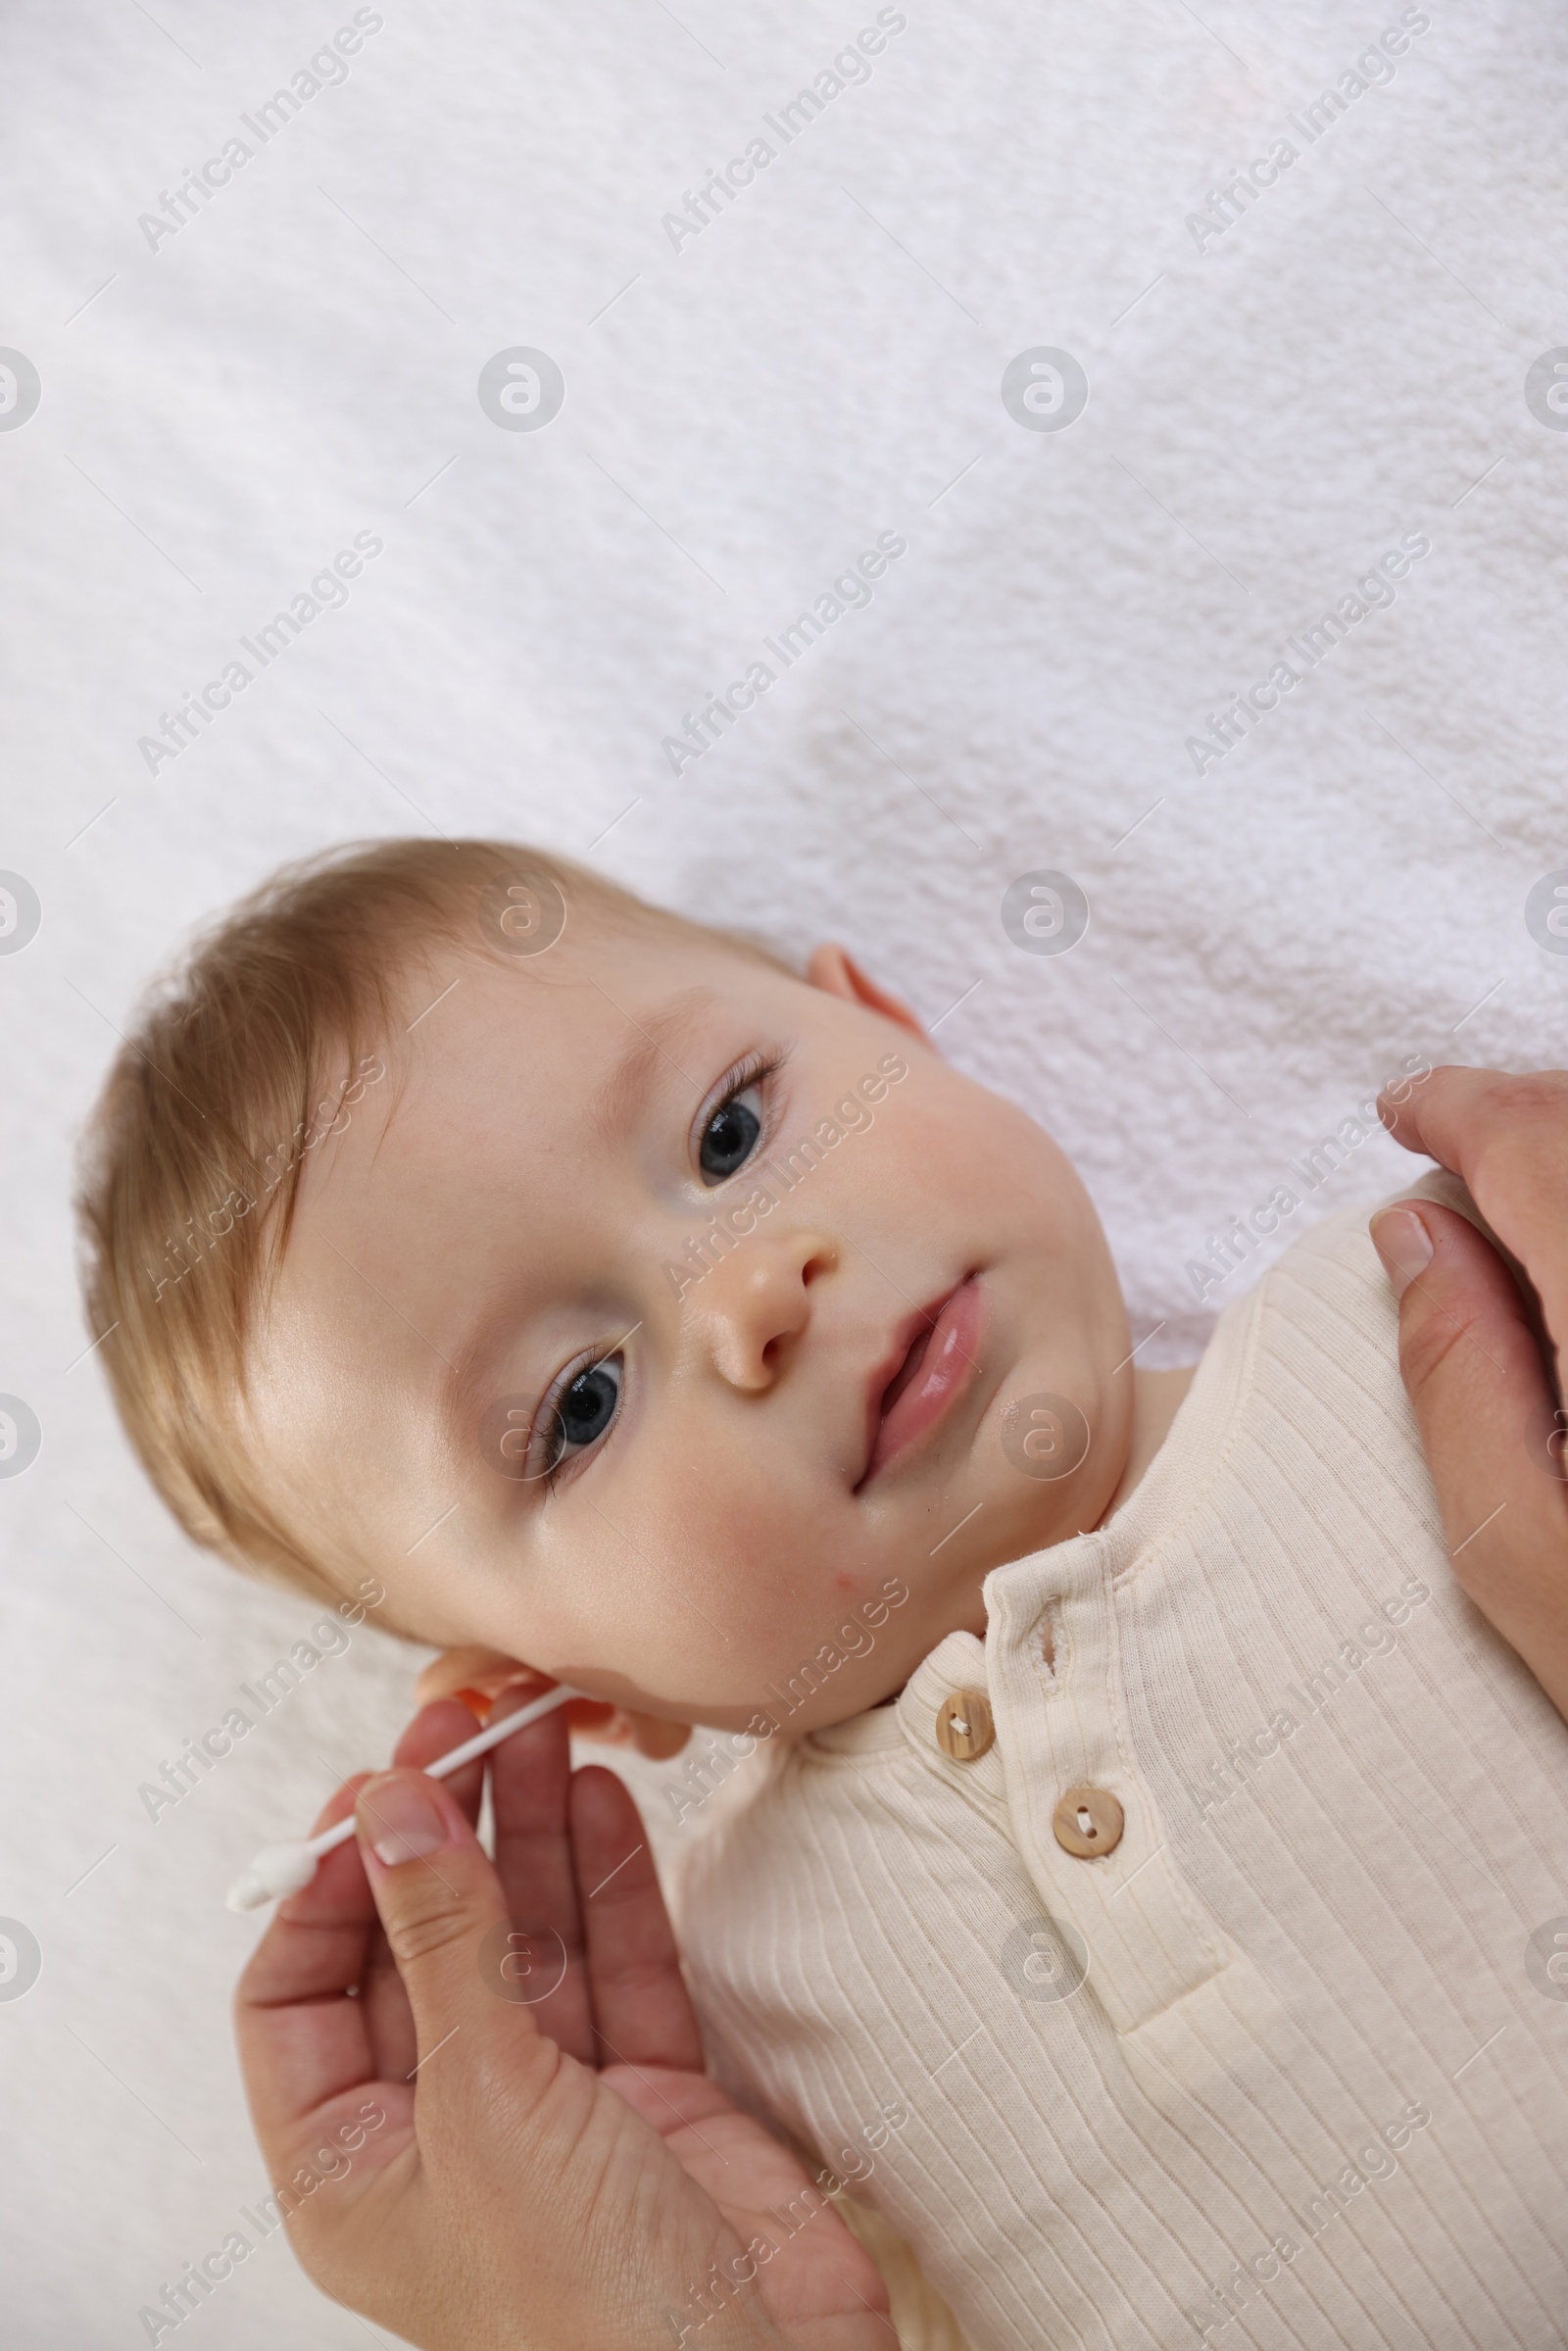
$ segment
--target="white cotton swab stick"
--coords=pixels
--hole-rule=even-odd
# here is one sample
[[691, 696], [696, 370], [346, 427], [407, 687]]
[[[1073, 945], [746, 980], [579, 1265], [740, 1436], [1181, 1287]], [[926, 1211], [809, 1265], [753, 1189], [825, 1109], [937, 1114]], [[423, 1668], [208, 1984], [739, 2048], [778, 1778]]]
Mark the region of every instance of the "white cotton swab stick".
[[[355, 1833], [354, 1813], [311, 1840], [273, 1844], [262, 1849], [230, 1889], [225, 1900], [230, 1911], [246, 1912], [304, 1888], [314, 1879], [319, 1859], [350, 1839]], [[482, 1729], [475, 1736], [422, 1768], [431, 1779], [443, 1779], [570, 1699], [587, 1694], [561, 1684], [537, 1699]]]

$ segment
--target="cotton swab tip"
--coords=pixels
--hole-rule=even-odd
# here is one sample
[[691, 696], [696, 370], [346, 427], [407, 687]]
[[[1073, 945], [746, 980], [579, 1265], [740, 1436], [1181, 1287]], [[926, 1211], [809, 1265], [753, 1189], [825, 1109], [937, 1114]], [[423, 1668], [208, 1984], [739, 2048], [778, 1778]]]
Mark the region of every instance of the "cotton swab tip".
[[249, 1911], [303, 1889], [314, 1878], [318, 1865], [318, 1852], [309, 1841], [273, 1844], [262, 1849], [227, 1893], [227, 1907], [234, 1912]]
[[[230, 1889], [225, 1900], [230, 1911], [245, 1912], [299, 1891], [312, 1883], [318, 1860], [355, 1836], [355, 1817], [351, 1814], [310, 1841], [276, 1844], [262, 1849]], [[441, 1781], [551, 1712], [585, 1693], [561, 1683], [521, 1707], [488, 1724], [483, 1730], [424, 1767], [427, 1777]]]

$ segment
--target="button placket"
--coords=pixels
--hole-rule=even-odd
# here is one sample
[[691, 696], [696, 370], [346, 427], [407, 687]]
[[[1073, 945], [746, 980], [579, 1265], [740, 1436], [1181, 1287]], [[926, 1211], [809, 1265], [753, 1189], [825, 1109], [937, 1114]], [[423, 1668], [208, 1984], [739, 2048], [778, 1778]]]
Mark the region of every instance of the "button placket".
[[[1228, 1961], [1223, 1941], [1176, 1875], [1151, 1792], [1139, 1777], [1121, 1730], [1119, 1625], [1103, 1540], [1089, 1535], [996, 1575], [989, 1582], [988, 1682], [1016, 1842], [1050, 1915], [1075, 1928], [1090, 1951], [1090, 1981], [1117, 2033], [1127, 2033], [1210, 1980]], [[1054, 1674], [1043, 1679], [1037, 1660], [1039, 1622], [1048, 1605], [1060, 1632]]]

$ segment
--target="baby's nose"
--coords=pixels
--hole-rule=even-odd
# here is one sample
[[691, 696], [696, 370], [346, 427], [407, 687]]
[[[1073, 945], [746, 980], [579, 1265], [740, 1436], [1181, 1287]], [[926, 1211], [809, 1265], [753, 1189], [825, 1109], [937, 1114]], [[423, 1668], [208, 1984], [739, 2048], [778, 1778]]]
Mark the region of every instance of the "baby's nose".
[[739, 1241], [686, 1300], [706, 1325], [714, 1366], [729, 1386], [753, 1393], [769, 1387], [779, 1374], [791, 1344], [803, 1335], [810, 1320], [812, 1281], [838, 1264], [837, 1249], [819, 1234], [756, 1234]]

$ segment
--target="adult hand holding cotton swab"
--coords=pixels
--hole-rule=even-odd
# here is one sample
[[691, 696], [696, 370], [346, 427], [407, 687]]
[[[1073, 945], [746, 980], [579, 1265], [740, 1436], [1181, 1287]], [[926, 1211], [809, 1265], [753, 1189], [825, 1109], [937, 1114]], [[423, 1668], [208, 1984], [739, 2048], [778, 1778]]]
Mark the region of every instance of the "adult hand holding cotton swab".
[[[314, 1878], [320, 1859], [354, 1837], [356, 1817], [352, 1814], [312, 1839], [273, 1844], [261, 1849], [227, 1893], [227, 1908], [243, 1913], [303, 1889]], [[487, 1725], [473, 1737], [422, 1768], [430, 1778], [443, 1779], [563, 1704], [585, 1693], [560, 1684], [520, 1709]]]

